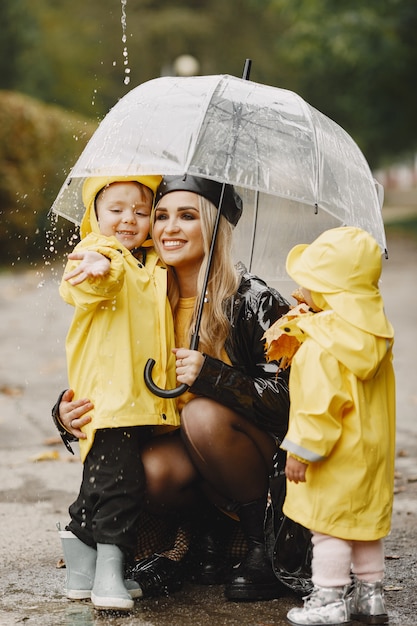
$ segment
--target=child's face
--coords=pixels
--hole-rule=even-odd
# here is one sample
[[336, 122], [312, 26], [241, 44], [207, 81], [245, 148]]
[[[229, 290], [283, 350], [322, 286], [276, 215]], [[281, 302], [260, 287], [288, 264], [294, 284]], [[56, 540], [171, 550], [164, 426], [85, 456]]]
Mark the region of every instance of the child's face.
[[141, 246], [148, 236], [150, 223], [150, 217], [152, 206], [152, 192], [145, 187], [135, 182], [116, 182], [103, 189], [96, 198], [96, 210], [100, 233], [106, 236], [113, 236], [129, 250]]

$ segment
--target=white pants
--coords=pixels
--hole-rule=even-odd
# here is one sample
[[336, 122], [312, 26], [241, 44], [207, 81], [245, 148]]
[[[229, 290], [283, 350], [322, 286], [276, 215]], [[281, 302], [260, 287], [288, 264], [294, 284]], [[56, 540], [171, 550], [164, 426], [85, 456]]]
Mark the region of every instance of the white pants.
[[312, 569], [312, 581], [315, 585], [327, 587], [343, 586], [351, 582], [350, 572], [353, 572], [358, 579], [372, 583], [383, 579], [384, 571], [384, 544], [382, 539], [373, 541], [365, 541], [345, 540], [319, 533], [313, 532], [312, 540], [313, 546]]

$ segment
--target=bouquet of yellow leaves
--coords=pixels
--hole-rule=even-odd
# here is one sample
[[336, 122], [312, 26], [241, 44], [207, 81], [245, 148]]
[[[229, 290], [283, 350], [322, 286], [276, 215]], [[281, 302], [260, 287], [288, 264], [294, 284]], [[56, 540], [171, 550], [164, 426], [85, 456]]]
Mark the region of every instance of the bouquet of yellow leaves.
[[313, 314], [308, 305], [300, 299], [297, 291], [292, 294], [300, 304], [290, 309], [286, 315], [278, 319], [264, 334], [266, 357], [268, 361], [276, 360], [280, 362], [280, 370], [285, 369], [289, 367], [294, 356], [304, 339], [304, 333], [298, 326], [298, 321], [301, 316]]

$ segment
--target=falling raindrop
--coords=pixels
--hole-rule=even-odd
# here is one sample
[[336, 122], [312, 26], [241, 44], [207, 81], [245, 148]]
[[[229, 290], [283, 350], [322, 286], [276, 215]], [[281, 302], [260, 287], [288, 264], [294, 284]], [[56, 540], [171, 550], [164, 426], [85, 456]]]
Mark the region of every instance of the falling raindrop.
[[130, 70], [128, 67], [129, 62], [128, 57], [128, 52], [126, 44], [127, 39], [126, 32], [126, 14], [127, 0], [121, 0], [121, 8], [122, 12], [121, 16], [122, 32], [122, 41], [124, 45], [123, 53], [125, 69], [124, 85], [128, 85], [130, 82]]

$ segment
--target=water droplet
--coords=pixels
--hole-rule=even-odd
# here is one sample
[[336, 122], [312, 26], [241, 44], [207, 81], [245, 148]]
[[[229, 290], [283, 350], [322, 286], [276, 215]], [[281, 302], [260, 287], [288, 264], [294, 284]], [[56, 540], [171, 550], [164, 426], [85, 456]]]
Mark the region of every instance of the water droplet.
[[[126, 44], [127, 40], [126, 29], [127, 20], [126, 19], [126, 14], [127, 0], [121, 0], [121, 13], [122, 35], [122, 44]], [[122, 53], [125, 58], [124, 65], [128, 65], [129, 61], [128, 60], [128, 53], [127, 46], [124, 46], [123, 53]], [[124, 79], [123, 84], [128, 85], [130, 81], [130, 77], [125, 75]], [[126, 69], [124, 74], [127, 74]]]

